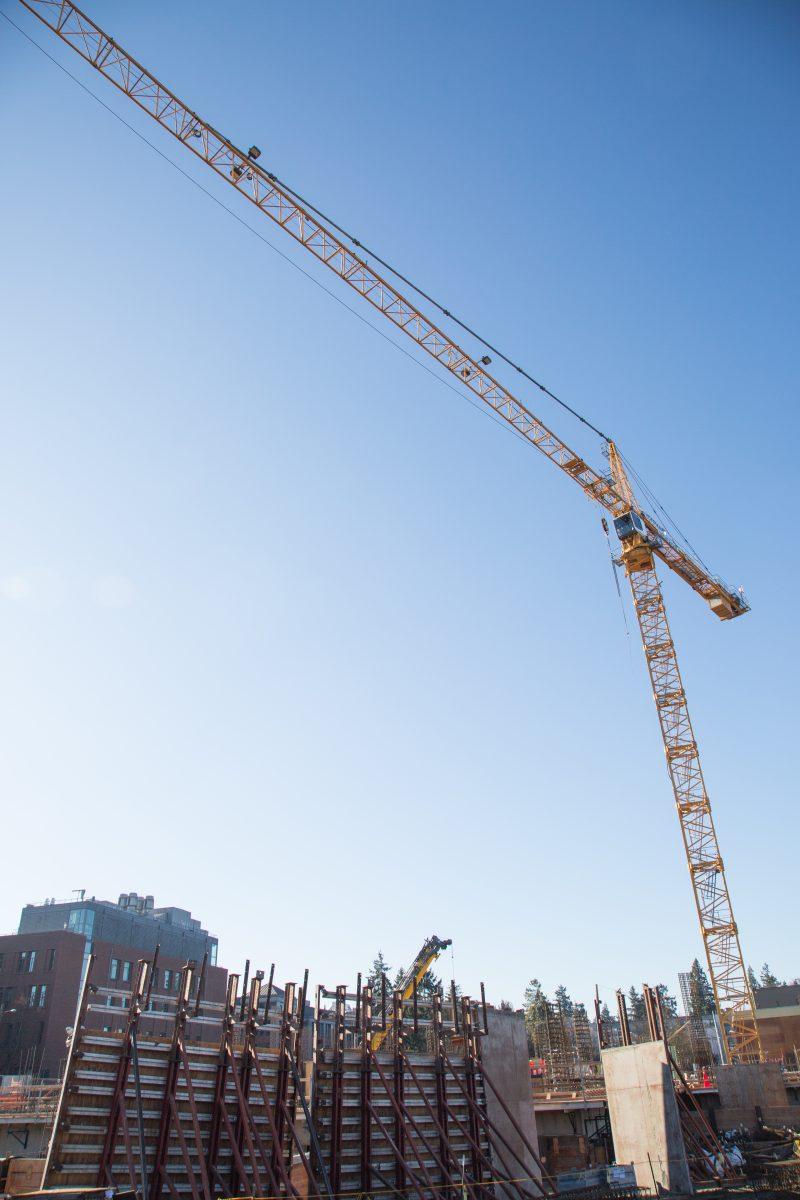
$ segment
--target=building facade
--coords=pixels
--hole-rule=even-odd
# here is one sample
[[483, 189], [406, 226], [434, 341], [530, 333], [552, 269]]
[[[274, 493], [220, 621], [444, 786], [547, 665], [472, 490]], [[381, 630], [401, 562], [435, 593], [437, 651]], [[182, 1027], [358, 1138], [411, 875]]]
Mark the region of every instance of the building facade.
[[[155, 907], [152, 898], [124, 892], [116, 903], [81, 897], [74, 902], [27, 905], [22, 911], [18, 933], [0, 937], [0, 1075], [33, 1074], [53, 1079], [59, 1077], [67, 1051], [68, 1030], [73, 1026], [84, 973], [92, 957], [92, 982], [102, 993], [93, 1004], [92, 1023], [105, 1028], [116, 1027], [124, 1018], [140, 959], [152, 959], [158, 949], [149, 1012], [167, 1014], [173, 1010], [182, 967], [189, 962], [206, 963], [204, 998], [213, 1004], [224, 1001], [227, 972], [216, 965], [218, 943], [186, 909]], [[108, 1013], [98, 1011], [102, 1002]]]
[[800, 983], [756, 988], [754, 994], [760, 1036], [764, 1052], [770, 1060], [779, 1061], [796, 1070], [800, 1070]]

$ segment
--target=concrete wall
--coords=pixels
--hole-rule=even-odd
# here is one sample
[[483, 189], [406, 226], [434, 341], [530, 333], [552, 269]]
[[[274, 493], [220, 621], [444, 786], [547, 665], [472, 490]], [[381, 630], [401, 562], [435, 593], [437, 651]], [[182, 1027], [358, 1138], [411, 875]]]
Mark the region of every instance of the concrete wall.
[[638, 1186], [655, 1191], [654, 1183], [667, 1190], [691, 1194], [692, 1189], [670, 1068], [667, 1061], [665, 1048], [660, 1041], [606, 1050], [602, 1052], [608, 1104], [617, 1163], [633, 1165]]
[[[4, 1122], [0, 1124], [0, 1158], [11, 1157], [21, 1160], [31, 1158], [45, 1158], [52, 1128], [51, 1123], [38, 1121], [23, 1121], [12, 1124]], [[40, 1166], [36, 1188], [40, 1186], [42, 1170]]]
[[759, 1125], [759, 1114], [764, 1124], [779, 1126], [785, 1125], [800, 1126], [800, 1105], [792, 1101], [786, 1090], [779, 1062], [749, 1064], [741, 1063], [717, 1067], [718, 1093], [720, 1106], [715, 1113], [717, 1128], [722, 1131], [740, 1126], [753, 1130]]
[[[482, 1041], [482, 1057], [486, 1075], [491, 1079], [530, 1145], [538, 1149], [536, 1122], [532, 1095], [527, 1038], [524, 1022], [521, 1013], [511, 1013], [490, 1009], [488, 1013], [488, 1035]], [[500, 1143], [500, 1149], [514, 1178], [524, 1174], [539, 1179], [541, 1172], [488, 1083], [485, 1086], [488, 1116], [514, 1151], [513, 1155]]]

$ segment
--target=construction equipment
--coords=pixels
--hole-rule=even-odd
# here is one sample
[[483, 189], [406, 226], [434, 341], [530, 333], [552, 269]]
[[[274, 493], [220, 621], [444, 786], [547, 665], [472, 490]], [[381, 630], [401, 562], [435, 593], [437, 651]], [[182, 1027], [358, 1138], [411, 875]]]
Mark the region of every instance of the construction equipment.
[[[421, 984], [425, 976], [442, 951], [452, 944], [452, 939], [442, 939], [432, 934], [425, 942], [408, 970], [404, 974], [394, 990], [400, 992], [403, 1003], [410, 1000]], [[393, 1014], [384, 1012], [384, 1020], [381, 1027], [372, 1033], [372, 1046], [374, 1051], [379, 1050], [391, 1031]], [[384, 981], [379, 982], [385, 986]]]
[[[710, 573], [678, 535], [670, 534], [636, 500], [616, 446], [590, 425], [608, 444], [611, 475], [590, 466], [489, 372], [490, 356], [467, 353], [386, 276], [392, 275], [421, 295], [426, 294], [386, 264], [386, 274], [379, 274], [370, 262], [384, 262], [351, 236], [256, 161], [256, 146], [246, 153], [199, 116], [68, 0], [20, 0], [21, 4], [266, 217], [290, 235], [467, 389], [566, 474], [611, 517], [622, 548], [622, 559], [631, 588], [653, 690], [714, 993], [730, 1059], [747, 1059], [761, 1055], [755, 1008], [746, 972], [681, 677], [655, 566], [657, 558], [707, 601], [718, 618], [728, 620], [749, 611], [744, 596]], [[464, 324], [429, 296], [426, 300], [464, 328]], [[532, 378], [506, 358], [520, 374]]]

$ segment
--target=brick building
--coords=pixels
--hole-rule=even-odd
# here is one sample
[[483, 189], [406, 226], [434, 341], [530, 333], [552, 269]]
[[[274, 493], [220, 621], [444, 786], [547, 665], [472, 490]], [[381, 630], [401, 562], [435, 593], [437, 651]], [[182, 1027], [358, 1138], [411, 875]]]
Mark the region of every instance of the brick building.
[[[208, 963], [204, 993], [208, 1001], [224, 1001], [227, 972], [216, 965], [217, 942], [186, 909], [156, 908], [152, 898], [125, 892], [116, 903], [83, 897], [74, 902], [27, 905], [22, 911], [18, 933], [0, 937], [0, 1074], [40, 1074], [47, 1078], [58, 1078], [66, 1055], [66, 1031], [74, 1022], [82, 978], [90, 954], [94, 955], [92, 982], [103, 989], [103, 1001], [108, 1007], [108, 1028], [127, 1006], [139, 958], [151, 958], [158, 946], [158, 963], [151, 996], [151, 1012], [168, 1011], [173, 1008], [181, 969], [189, 960], [200, 964], [206, 955]], [[103, 1018], [95, 1013], [92, 1021], [102, 1026]]]

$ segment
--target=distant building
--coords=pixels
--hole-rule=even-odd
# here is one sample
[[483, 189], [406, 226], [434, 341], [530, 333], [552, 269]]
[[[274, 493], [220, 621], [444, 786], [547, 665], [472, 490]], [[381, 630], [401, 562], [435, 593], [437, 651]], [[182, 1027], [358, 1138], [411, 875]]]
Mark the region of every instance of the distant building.
[[131, 893], [121, 893], [116, 903], [83, 897], [73, 902], [46, 901], [43, 905], [26, 905], [22, 910], [18, 934], [69, 930], [83, 935], [88, 943], [98, 942], [118, 944], [150, 954], [160, 944], [162, 954], [174, 958], [202, 960], [207, 951], [210, 966], [216, 965], [218, 943], [187, 910], [174, 907], [155, 907], [154, 898]]
[[158, 963], [151, 996], [151, 1011], [172, 1009], [182, 967], [191, 960], [200, 965], [207, 954], [205, 997], [210, 1001], [224, 1001], [227, 972], [217, 966], [218, 943], [187, 910], [173, 907], [156, 908], [152, 897], [123, 892], [116, 903], [82, 897], [73, 902], [26, 905], [22, 912], [17, 934], [0, 937], [0, 1074], [37, 1074], [56, 1079], [66, 1056], [66, 1030], [73, 1025], [81, 983], [89, 955], [94, 955], [92, 982], [105, 989], [110, 1018], [114, 1009], [127, 1008], [139, 958], [151, 959], [158, 946]]
[[754, 994], [759, 1031], [763, 1050], [769, 1059], [782, 1061], [795, 1069], [800, 1069], [800, 982], [788, 985], [755, 988]]

